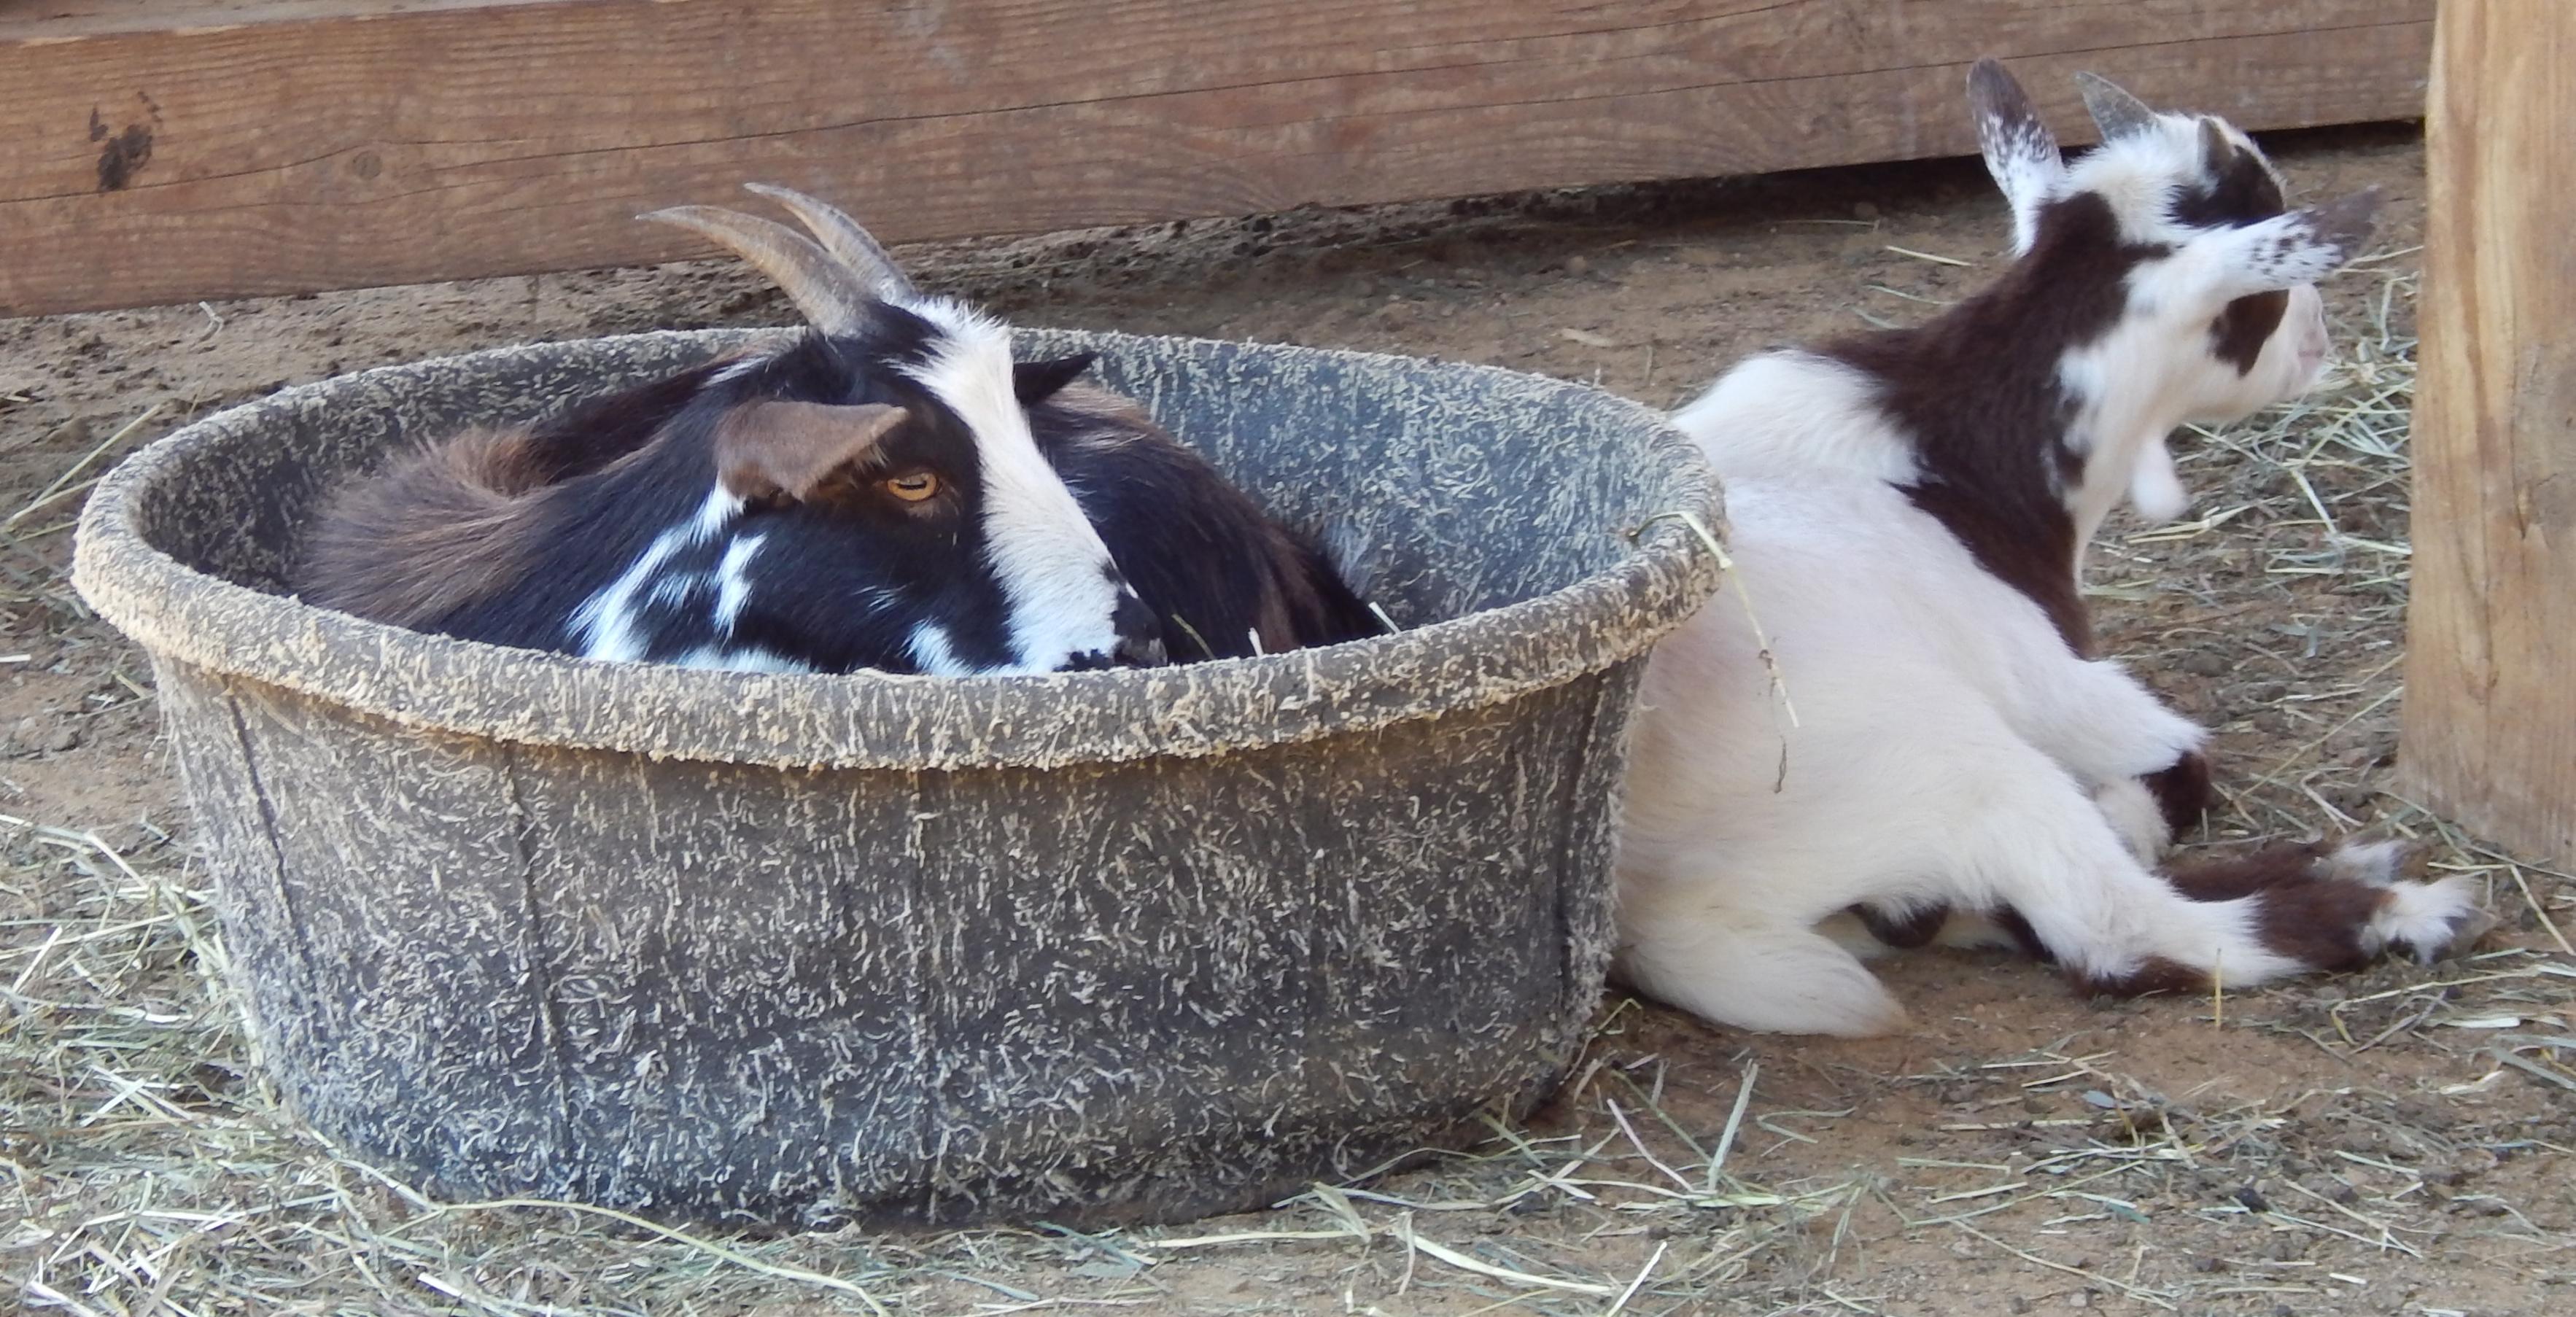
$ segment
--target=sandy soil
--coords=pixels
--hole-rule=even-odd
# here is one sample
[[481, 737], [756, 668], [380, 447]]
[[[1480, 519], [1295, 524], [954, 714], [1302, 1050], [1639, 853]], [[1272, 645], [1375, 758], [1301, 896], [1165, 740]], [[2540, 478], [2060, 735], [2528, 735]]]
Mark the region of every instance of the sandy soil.
[[[1704, 1165], [1752, 1078], [1725, 1170], [1781, 1200], [1685, 1207], [1636, 1189], [1530, 1193], [1496, 1207], [1535, 1161], [1497, 1154], [1386, 1178], [1346, 1206], [1379, 1226], [1403, 1218], [1494, 1265], [1643, 1283], [1617, 1303], [1627, 1311], [2024, 1312], [2088, 1307], [2251, 1313], [2565, 1312], [2574, 1282], [2576, 1094], [2493, 1060], [2483, 1024], [2566, 1034], [2571, 980], [2542, 973], [2543, 905], [2568, 925], [2571, 885], [2495, 889], [2500, 926], [2472, 960], [2400, 967], [2210, 1002], [2076, 1000], [2040, 967], [1933, 951], [1886, 964], [1917, 1025], [1902, 1037], [1853, 1043], [1746, 1036], [1634, 1003], [1612, 1007], [1581, 1082], [1523, 1133], [1592, 1147], [1621, 1180], [1670, 1187], [1654, 1164]], [[1955, 162], [1226, 221], [925, 248], [901, 253], [924, 285], [968, 295], [1015, 321], [1353, 347], [1492, 364], [1579, 380], [1670, 406], [1745, 350], [1924, 315], [1997, 269], [2004, 216], [1979, 168]], [[343, 370], [518, 341], [673, 327], [784, 322], [784, 302], [728, 263], [707, 263], [0, 322], [0, 618], [0, 814], [97, 830], [120, 849], [166, 860], [190, 829], [157, 733], [148, 665], [79, 608], [59, 579], [83, 482], [140, 443], [227, 404]], [[2185, 459], [2203, 511], [2244, 504], [2226, 524], [2161, 540], [2117, 524], [2095, 565], [2105, 634], [2181, 707], [2214, 727], [2221, 774], [2244, 787], [2216, 842], [2361, 827], [2431, 838], [2437, 856], [2474, 856], [2438, 823], [2386, 795], [2403, 570], [2285, 571], [2334, 546], [2277, 469], [2211, 442]], [[1379, 1239], [1172, 1248], [1142, 1269], [1119, 1246], [1052, 1237], [1019, 1249], [969, 1241], [951, 1268], [1007, 1282], [922, 1279], [907, 1311], [965, 1311], [1010, 1289], [1157, 1311], [1472, 1313], [1511, 1303], [1519, 1289]], [[2322, 199], [2374, 181], [2391, 191], [2377, 259], [2335, 281], [2331, 295], [2345, 342], [2403, 346], [2422, 207], [2419, 145], [2396, 129], [2286, 138], [2280, 157], [2302, 195]], [[2311, 471], [2343, 537], [2402, 545], [2405, 491], [2385, 470]], [[1315, 1201], [1162, 1235], [1316, 1228], [1339, 1208]], [[1543, 1291], [1520, 1306], [1569, 1313], [1611, 1309], [1601, 1293]], [[765, 1311], [806, 1311], [792, 1289]]]

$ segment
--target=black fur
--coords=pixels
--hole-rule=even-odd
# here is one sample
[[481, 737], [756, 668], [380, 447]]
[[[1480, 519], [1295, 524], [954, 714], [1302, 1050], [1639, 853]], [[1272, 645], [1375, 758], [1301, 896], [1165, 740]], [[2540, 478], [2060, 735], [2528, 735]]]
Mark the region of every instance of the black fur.
[[[583, 609], [667, 537], [673, 545], [621, 610], [647, 661], [772, 659], [819, 671], [916, 671], [914, 629], [935, 621], [955, 658], [976, 669], [1010, 662], [1009, 603], [984, 565], [983, 478], [966, 424], [896, 366], [927, 360], [938, 329], [910, 312], [887, 304], [859, 335], [809, 334], [771, 355], [709, 364], [575, 408], [517, 436], [508, 490], [527, 546], [466, 603], [423, 617], [398, 616], [332, 584], [352, 576], [341, 558], [420, 551], [397, 527], [347, 524], [352, 515], [400, 519], [400, 500], [341, 498], [326, 513], [297, 581], [308, 601], [459, 638], [578, 654], [587, 646]], [[1133, 592], [1118, 608], [1119, 651], [1074, 666], [1241, 656], [1374, 635], [1383, 628], [1318, 550], [1279, 526], [1207, 464], [1114, 394], [1070, 386], [1092, 361], [1085, 355], [1015, 366], [1013, 384], [1041, 448], [1093, 523]], [[867, 457], [801, 498], [754, 499], [721, 533], [693, 543], [683, 534], [717, 485], [718, 428], [740, 408], [771, 401], [902, 406], [908, 415]], [[719, 626], [720, 570], [730, 550], [756, 538], [732, 626]], [[939, 495], [907, 505], [883, 491], [881, 477], [916, 469], [937, 474]]]
[[[752, 653], [818, 671], [919, 670], [910, 645], [916, 625], [935, 620], [955, 657], [974, 667], [1002, 666], [1012, 660], [1007, 599], [987, 568], [981, 518], [984, 484], [973, 437], [964, 422], [896, 366], [926, 359], [938, 329], [900, 307], [884, 306], [860, 335], [834, 338], [811, 332], [772, 355], [704, 366], [585, 405], [528, 431], [522, 452], [540, 487], [526, 494], [520, 514], [542, 523], [514, 572], [461, 606], [429, 618], [385, 618], [431, 632], [505, 645], [572, 652], [586, 648], [582, 609], [667, 536], [690, 524], [717, 485], [716, 432], [730, 412], [761, 401], [899, 405], [908, 413], [859, 470], [843, 472], [804, 498], [752, 502], [720, 533], [667, 553], [625, 611], [648, 662]], [[717, 625], [718, 571], [730, 549], [757, 539], [742, 576], [749, 589], [730, 629]], [[941, 493], [923, 504], [904, 504], [885, 492], [873, 476], [919, 469], [936, 473]], [[382, 612], [314, 586], [332, 564], [307, 562], [298, 574], [308, 601], [376, 617]], [[341, 553], [390, 538], [327, 522], [315, 539]], [[1133, 656], [1152, 656], [1139, 609], [1126, 619], [1138, 639]]]
[[1318, 548], [1279, 525], [1197, 453], [1176, 442], [1124, 399], [1100, 390], [1069, 390], [1029, 410], [1033, 432], [1156, 621], [1167, 657], [1174, 662], [1237, 657], [1333, 643], [1379, 634], [1385, 629]]

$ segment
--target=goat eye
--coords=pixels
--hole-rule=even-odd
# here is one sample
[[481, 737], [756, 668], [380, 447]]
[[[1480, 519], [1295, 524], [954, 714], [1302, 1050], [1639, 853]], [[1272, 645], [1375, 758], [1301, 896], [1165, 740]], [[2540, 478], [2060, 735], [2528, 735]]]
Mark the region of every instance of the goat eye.
[[939, 493], [940, 481], [936, 475], [926, 471], [909, 473], [887, 479], [883, 483], [885, 489], [897, 498], [907, 502], [920, 502], [928, 499]]

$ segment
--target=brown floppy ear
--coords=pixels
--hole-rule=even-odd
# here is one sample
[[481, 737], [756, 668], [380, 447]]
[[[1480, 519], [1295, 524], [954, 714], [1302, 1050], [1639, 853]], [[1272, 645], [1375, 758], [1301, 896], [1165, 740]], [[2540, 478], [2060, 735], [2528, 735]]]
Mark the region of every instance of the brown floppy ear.
[[904, 408], [879, 404], [836, 405], [791, 401], [764, 401], [733, 410], [718, 425], [715, 448], [720, 481], [727, 490], [748, 501], [808, 499], [832, 472], [871, 453], [883, 438], [908, 417]]

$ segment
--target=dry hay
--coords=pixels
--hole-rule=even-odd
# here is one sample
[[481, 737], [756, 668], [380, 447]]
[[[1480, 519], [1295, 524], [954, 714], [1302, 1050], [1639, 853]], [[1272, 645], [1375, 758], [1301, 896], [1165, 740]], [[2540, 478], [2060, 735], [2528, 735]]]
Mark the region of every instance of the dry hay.
[[[2481, 877], [2518, 948], [2207, 1002], [2210, 1029], [2265, 1030], [2355, 1062], [2352, 1083], [2254, 1103], [2167, 1095], [2068, 1043], [1869, 1080], [1881, 1091], [1932, 1093], [1948, 1115], [1885, 1165], [1765, 1182], [1747, 1150], [1819, 1147], [1856, 1131], [1851, 1110], [1780, 1110], [1748, 1046], [1722, 1071], [1688, 1074], [1632, 1032], [1658, 1014], [1616, 1002], [1567, 1093], [1541, 1118], [1418, 1168], [1314, 1189], [1265, 1213], [1190, 1226], [1085, 1234], [1055, 1228], [743, 1238], [675, 1231], [591, 1207], [534, 1202], [441, 1203], [342, 1155], [284, 1114], [258, 1080], [228, 996], [202, 874], [180, 851], [147, 838], [125, 850], [78, 826], [0, 819], [1, 1155], [12, 1181], [0, 1208], [0, 1268], [31, 1309], [81, 1314], [345, 1313], [632, 1314], [1007, 1312], [1096, 1307], [1168, 1312], [1883, 1312], [1934, 1277], [1895, 1278], [1855, 1261], [1854, 1220], [1875, 1213], [1912, 1238], [1951, 1238], [1948, 1254], [2060, 1306], [2125, 1303], [2137, 1311], [2451, 1311], [2407, 1296], [2474, 1239], [2477, 1265], [2576, 1280], [2564, 1183], [2499, 1167], [2567, 1155], [2576, 1067], [2576, 959], [2567, 944], [2576, 880], [2502, 856], [2382, 790], [2394, 747], [2407, 556], [2403, 504], [2413, 345], [2398, 328], [2413, 285], [2405, 251], [2364, 262], [2382, 272], [2368, 323], [2338, 326], [2351, 351], [2330, 388], [2250, 423], [2200, 436], [2181, 459], [2203, 510], [2187, 524], [2111, 534], [2092, 560], [2107, 637], [2189, 712], [2255, 711], [2217, 729], [2232, 796], [2211, 845], [2372, 827], [2415, 839], [2426, 868]], [[2366, 1062], [2402, 1048], [2434, 1049], [2477, 1072], [2431, 1096], [2542, 1094], [2478, 1118], [2416, 1093], [2380, 1092]], [[40, 556], [0, 544], [13, 605], [80, 626], [80, 611]], [[20, 516], [39, 522], [87, 477], [77, 466]]]
[[1160, 1298], [1149, 1270], [1181, 1255], [1333, 1240], [1355, 1260], [1394, 1252], [1425, 1292], [1459, 1289], [1504, 1297], [1525, 1291], [1602, 1299], [1634, 1294], [1648, 1278], [1591, 1275], [1573, 1238], [1444, 1243], [1452, 1216], [1510, 1220], [1538, 1198], [1593, 1204], [1609, 1219], [1708, 1212], [1737, 1220], [1669, 1261], [1656, 1249], [1655, 1288], [1740, 1280], [1767, 1245], [1767, 1222], [1816, 1216], [1850, 1200], [1853, 1185], [1780, 1192], [1746, 1185], [1723, 1171], [1731, 1128], [1712, 1151], [1684, 1161], [1654, 1152], [1638, 1121], [1689, 1142], [1628, 1075], [1613, 1075], [1628, 1101], [1602, 1096], [1614, 1133], [1549, 1137], [1496, 1124], [1496, 1147], [1373, 1188], [1319, 1186], [1243, 1230], [975, 1231], [894, 1239], [844, 1231], [761, 1241], [679, 1231], [592, 1206], [524, 1200], [441, 1204], [344, 1155], [282, 1113], [255, 1075], [222, 974], [223, 950], [194, 870], [166, 854], [160, 864], [135, 864], [95, 835], [0, 816], [10, 899], [45, 913], [9, 922], [0, 970], [8, 975], [1, 1152], [15, 1179], [0, 1217], [0, 1252], [31, 1306], [85, 1314], [261, 1312], [726, 1313], [794, 1302], [798, 1311], [1003, 1311]]

